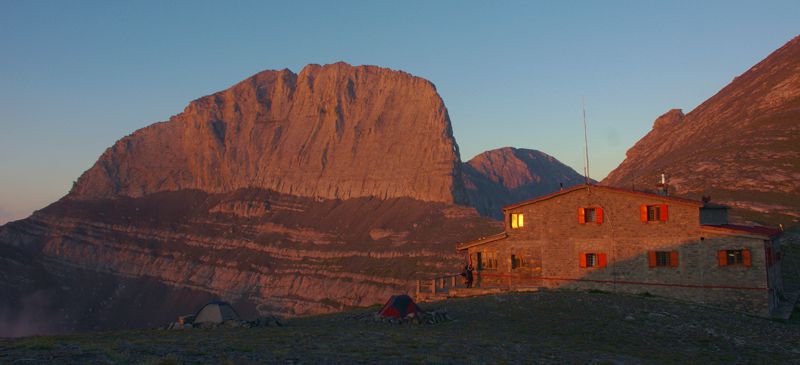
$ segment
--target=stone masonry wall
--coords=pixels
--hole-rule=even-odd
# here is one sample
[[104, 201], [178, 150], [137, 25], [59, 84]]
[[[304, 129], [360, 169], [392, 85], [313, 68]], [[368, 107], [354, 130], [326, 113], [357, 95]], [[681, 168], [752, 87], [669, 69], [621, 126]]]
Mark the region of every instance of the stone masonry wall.
[[[481, 284], [542, 285], [548, 287], [592, 289], [634, 293], [648, 293], [718, 306], [768, 316], [769, 302], [764, 244], [762, 239], [711, 232], [700, 228], [698, 206], [654, 196], [637, 195], [593, 187], [589, 189], [582, 189], [507, 211], [506, 222], [507, 239], [476, 246], [468, 249], [476, 260], [476, 253], [496, 252], [498, 269], [481, 271]], [[720, 266], [717, 257], [717, 250], [750, 249], [752, 266], [746, 267], [742, 265]], [[641, 222], [640, 209], [641, 204], [668, 204], [668, 221]], [[648, 251], [678, 251], [678, 267], [649, 267]], [[603, 224], [578, 222], [579, 207], [603, 207]], [[602, 268], [580, 268], [581, 253], [604, 253], [607, 258], [607, 266]], [[511, 213], [524, 213], [524, 228], [510, 228], [509, 217]], [[530, 267], [511, 269], [511, 255], [521, 256], [528, 261]]]

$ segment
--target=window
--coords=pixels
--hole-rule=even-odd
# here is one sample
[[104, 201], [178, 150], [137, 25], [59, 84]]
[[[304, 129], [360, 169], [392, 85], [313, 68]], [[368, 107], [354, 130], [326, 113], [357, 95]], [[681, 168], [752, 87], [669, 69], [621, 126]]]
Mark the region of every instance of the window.
[[641, 221], [644, 222], [667, 221], [668, 217], [668, 205], [664, 204], [657, 205], [640, 205], [640, 213]]
[[497, 270], [497, 259], [496, 252], [484, 252], [481, 256], [481, 268], [485, 270]]
[[648, 254], [649, 267], [678, 267], [679, 260], [678, 259], [678, 251], [649, 251]]
[[601, 268], [606, 267], [607, 263], [607, 258], [605, 253], [581, 253], [579, 259], [580, 257], [580, 268]]
[[599, 207], [582, 207], [578, 209], [578, 221], [580, 224], [591, 223], [601, 224], [603, 221], [603, 209]]
[[650, 221], [659, 221], [660, 219], [660, 206], [647, 206], [647, 220]]
[[512, 269], [521, 268], [525, 268], [529, 267], [528, 262], [524, 257], [512, 254], [511, 257], [511, 261]]
[[719, 266], [731, 266], [735, 265], [749, 267], [752, 265], [751, 255], [750, 250], [746, 249], [736, 249], [732, 250], [724, 250], [718, 251], [718, 258]]
[[656, 266], [670, 266], [670, 253], [668, 252], [656, 252]]
[[592, 253], [588, 253], [590, 254], [585, 254], [586, 266], [587, 267], [592, 267], [597, 266], [597, 255]]
[[511, 216], [511, 227], [514, 228], [520, 228], [524, 226], [524, 215], [521, 213], [512, 213]]
[[726, 251], [727, 261], [727, 265], [739, 264], [743, 264], [743, 250], [728, 250]]
[[595, 210], [594, 208], [586, 208], [585, 211], [585, 221], [588, 222], [594, 222], [596, 221], [596, 217]]

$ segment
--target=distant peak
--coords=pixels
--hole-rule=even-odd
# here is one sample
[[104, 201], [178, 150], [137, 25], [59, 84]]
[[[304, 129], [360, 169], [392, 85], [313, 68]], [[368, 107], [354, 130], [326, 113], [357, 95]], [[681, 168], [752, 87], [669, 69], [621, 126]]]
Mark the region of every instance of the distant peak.
[[515, 156], [520, 154], [529, 155], [537, 154], [538, 155], [547, 155], [540, 151], [534, 149], [520, 148], [507, 146], [485, 151], [475, 156], [475, 157], [484, 156], [510, 155], [515, 155]]

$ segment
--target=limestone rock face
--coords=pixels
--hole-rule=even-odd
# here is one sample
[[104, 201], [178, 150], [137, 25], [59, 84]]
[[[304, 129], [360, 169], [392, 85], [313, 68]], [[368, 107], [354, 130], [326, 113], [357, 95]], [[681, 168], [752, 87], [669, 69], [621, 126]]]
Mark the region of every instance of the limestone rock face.
[[738, 219], [763, 223], [799, 224], [800, 215], [800, 116], [800, 37], [796, 37], [733, 81], [715, 95], [684, 116], [679, 110], [673, 110], [658, 118], [652, 130], [628, 151], [626, 159], [602, 181], [606, 184], [624, 187], [651, 188], [659, 181], [661, 172], [666, 174], [670, 187], [675, 194], [697, 198], [701, 195], [711, 195], [715, 201], [726, 203], [747, 211]]
[[408, 197], [424, 201], [464, 203], [464, 192], [460, 177], [460, 159], [447, 111], [433, 84], [423, 79], [401, 72], [373, 66], [352, 66], [341, 62], [325, 66], [308, 65], [297, 75], [288, 70], [261, 72], [224, 91], [195, 100], [180, 114], [165, 122], [153, 124], [121, 139], [105, 152], [93, 167], [81, 176], [71, 192], [72, 198], [140, 197], [157, 192], [196, 189], [211, 193], [224, 193], [246, 188], [267, 189], [296, 196], [342, 199], [365, 197], [393, 198]]
[[31, 316], [46, 318], [50, 325], [15, 335], [95, 329], [143, 328], [157, 326], [194, 311], [213, 298], [232, 302], [242, 318], [251, 319], [261, 315], [299, 316], [331, 312], [383, 303], [391, 295], [414, 292], [415, 279], [429, 279], [448, 273], [457, 274], [464, 258], [454, 250], [456, 243], [503, 230], [496, 221], [481, 217], [470, 207], [401, 198], [388, 199], [364, 198], [337, 200], [298, 197], [263, 190], [247, 189], [225, 194], [210, 194], [196, 190], [154, 193], [140, 198], [119, 197], [112, 199], [63, 199], [35, 213], [32, 217], [0, 227], [0, 298], [0, 306], [6, 315], [0, 318], [0, 329], [25, 325], [25, 321], [38, 324]]
[[465, 259], [455, 251], [455, 243], [501, 231], [500, 223], [480, 216], [465, 204], [461, 164], [446, 108], [431, 82], [404, 73], [377, 67], [337, 64], [323, 66], [309, 65], [297, 75], [287, 70], [262, 72], [221, 92], [193, 101], [183, 112], [167, 121], [148, 126], [116, 142], [78, 181], [69, 195], [23, 220], [0, 227], [0, 310], [0, 329], [24, 326], [24, 320], [8, 323], [13, 318], [46, 318], [51, 326], [13, 335], [93, 329], [152, 327], [192, 312], [211, 299], [230, 301], [245, 318], [263, 315], [302, 316], [382, 303], [391, 295], [415, 290], [415, 281], [458, 272]]
[[462, 169], [466, 188], [470, 203], [483, 215], [502, 219], [502, 207], [511, 204], [553, 192], [558, 190], [562, 183], [564, 188], [585, 182], [584, 178], [571, 168], [565, 165], [553, 157], [542, 152], [534, 150], [505, 147], [500, 149], [490, 150], [476, 156], [464, 165]]

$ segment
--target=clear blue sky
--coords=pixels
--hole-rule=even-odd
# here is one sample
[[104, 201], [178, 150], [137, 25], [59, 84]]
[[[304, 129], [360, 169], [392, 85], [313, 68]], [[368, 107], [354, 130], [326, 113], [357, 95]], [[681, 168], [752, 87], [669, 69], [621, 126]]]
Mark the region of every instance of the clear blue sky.
[[118, 139], [142, 127], [180, 113], [190, 100], [221, 90], [261, 70], [288, 68], [297, 72], [306, 64], [341, 61], [400, 69], [428, 79], [436, 85], [449, 110], [464, 161], [485, 150], [505, 146], [533, 148], [550, 154], [581, 172], [582, 168], [581, 98], [585, 96], [589, 125], [592, 177], [601, 179], [624, 159], [625, 151], [648, 131], [656, 117], [671, 108], [692, 109], [800, 32], [800, 1], [528, 1], [510, 2], [468, 1], [251, 1], [152, 1], [0, 1], [0, 223], [25, 216], [65, 195], [75, 179]]

